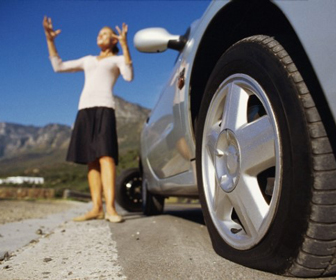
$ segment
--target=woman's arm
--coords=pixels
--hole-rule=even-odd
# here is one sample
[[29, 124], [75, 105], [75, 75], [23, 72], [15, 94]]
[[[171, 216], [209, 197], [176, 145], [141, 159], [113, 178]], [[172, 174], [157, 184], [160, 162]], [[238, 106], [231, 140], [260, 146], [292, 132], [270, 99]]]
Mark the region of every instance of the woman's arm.
[[50, 57], [58, 56], [58, 53], [54, 42], [55, 38], [62, 32], [59, 29], [55, 31], [53, 29], [52, 22], [51, 18], [47, 18], [46, 15], [43, 20], [43, 25], [46, 37], [49, 54]]
[[128, 26], [124, 23], [123, 23], [122, 27], [122, 31], [117, 25], [116, 28], [119, 34], [119, 36], [115, 35], [112, 37], [117, 38], [122, 49], [125, 62], [126, 65], [121, 70], [123, 76], [126, 81], [132, 81], [133, 77], [133, 69], [132, 62], [128, 46], [127, 39]]
[[119, 36], [114, 35], [115, 38], [117, 38], [121, 46], [125, 60], [126, 65], [127, 64], [131, 64], [132, 62], [128, 46], [127, 39], [128, 25], [127, 25], [124, 23], [123, 22], [122, 29], [121, 31], [118, 25], [116, 28], [119, 34]]
[[49, 54], [52, 66], [54, 71], [57, 72], [74, 72], [83, 70], [83, 58], [81, 59], [74, 60], [63, 62], [59, 57], [54, 41], [56, 37], [60, 34], [61, 30], [57, 29], [59, 30], [54, 31], [51, 18], [47, 18], [46, 15], [43, 20], [43, 25], [46, 37]]
[[51, 56], [50, 59], [53, 69], [56, 72], [73, 72], [82, 71], [84, 68], [84, 62], [86, 58], [87, 57], [79, 58], [81, 59], [71, 60], [63, 62], [62, 59], [57, 56]]

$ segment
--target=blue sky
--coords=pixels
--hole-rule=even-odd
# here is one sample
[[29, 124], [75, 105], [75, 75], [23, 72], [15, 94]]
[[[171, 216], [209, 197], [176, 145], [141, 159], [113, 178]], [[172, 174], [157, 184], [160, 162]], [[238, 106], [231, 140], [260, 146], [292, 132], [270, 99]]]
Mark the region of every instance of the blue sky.
[[63, 1], [41, 0], [0, 0], [0, 122], [7, 122], [40, 126], [52, 123], [72, 125], [76, 115], [78, 102], [84, 79], [83, 73], [54, 73], [50, 64], [42, 23], [44, 15], [51, 17], [55, 28], [63, 30], [56, 40], [58, 52], [63, 60], [75, 59], [87, 55], [96, 55], [100, 52], [96, 44], [96, 37], [101, 27], [108, 25], [112, 27], [119, 26], [124, 22], [129, 25], [128, 41], [134, 66], [135, 76], [133, 82], [128, 83], [119, 78], [114, 90], [115, 94], [131, 102], [136, 103], [148, 108], [152, 108], [157, 100], [163, 87], [169, 76], [178, 52], [170, 50], [160, 54], [146, 54], [138, 52], [133, 45], [133, 37], [138, 30], [149, 27], [163, 27], [173, 34], [183, 34], [191, 23], [202, 16], [210, 2], [209, 0], [189, 1], [122, 1], [102, 0], [98, 1], [80, 0]]

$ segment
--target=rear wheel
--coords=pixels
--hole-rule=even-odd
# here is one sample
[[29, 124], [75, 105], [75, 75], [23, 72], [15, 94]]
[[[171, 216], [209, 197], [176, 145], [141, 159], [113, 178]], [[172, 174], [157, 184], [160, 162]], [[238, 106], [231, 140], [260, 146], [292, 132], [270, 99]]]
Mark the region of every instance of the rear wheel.
[[300, 74], [288, 54], [276, 40], [266, 36], [253, 36], [239, 42], [230, 48], [220, 59], [209, 80], [199, 113], [196, 139], [197, 147], [197, 172], [200, 197], [207, 226], [216, 252], [226, 258], [250, 267], [281, 274], [308, 277], [312, 276], [333, 275], [336, 270], [335, 262], [336, 228], [336, 195], [335, 188], [336, 170], [335, 158], [323, 126], [310, 94]]
[[142, 184], [142, 177], [140, 172], [138, 168], [131, 168], [133, 169], [128, 169], [124, 171], [118, 176], [116, 184], [116, 199], [120, 206], [126, 210], [130, 212], [140, 212], [142, 209], [142, 196], [141, 192]]

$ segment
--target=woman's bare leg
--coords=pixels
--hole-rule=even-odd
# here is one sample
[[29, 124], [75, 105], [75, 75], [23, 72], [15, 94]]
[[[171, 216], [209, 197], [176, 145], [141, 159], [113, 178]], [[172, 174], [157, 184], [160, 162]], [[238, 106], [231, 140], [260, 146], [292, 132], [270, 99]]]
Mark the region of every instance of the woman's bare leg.
[[98, 159], [88, 164], [88, 179], [90, 190], [92, 200], [93, 204], [93, 208], [90, 212], [97, 213], [102, 212], [103, 209], [102, 204], [102, 186], [101, 177], [100, 164]]
[[106, 212], [110, 215], [114, 216], [118, 214], [115, 208], [115, 190], [116, 170], [115, 163], [113, 158], [112, 157], [104, 156], [99, 159], [101, 174], [101, 179], [103, 187], [104, 194], [106, 205]]
[[102, 186], [99, 160], [94, 161], [88, 164], [88, 179], [93, 206], [91, 210], [87, 213], [81, 216], [74, 218], [74, 222], [75, 221], [79, 222], [94, 219], [103, 219], [104, 217], [102, 203]]

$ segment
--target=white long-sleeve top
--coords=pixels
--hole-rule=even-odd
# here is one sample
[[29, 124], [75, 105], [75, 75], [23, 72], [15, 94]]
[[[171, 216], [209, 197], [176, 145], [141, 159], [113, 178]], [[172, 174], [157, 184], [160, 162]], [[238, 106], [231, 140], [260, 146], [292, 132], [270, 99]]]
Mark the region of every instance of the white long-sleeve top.
[[57, 55], [50, 58], [52, 66], [55, 72], [71, 72], [84, 71], [85, 77], [85, 83], [80, 98], [78, 108], [79, 110], [87, 108], [98, 107], [107, 107], [115, 109], [115, 103], [113, 93], [113, 88], [120, 74], [121, 74], [125, 81], [131, 81], [133, 78], [133, 69], [132, 64], [126, 64], [125, 61], [124, 56], [112, 56], [99, 60], [98, 60], [96, 56], [86, 56], [76, 60], [72, 60], [63, 62]]

